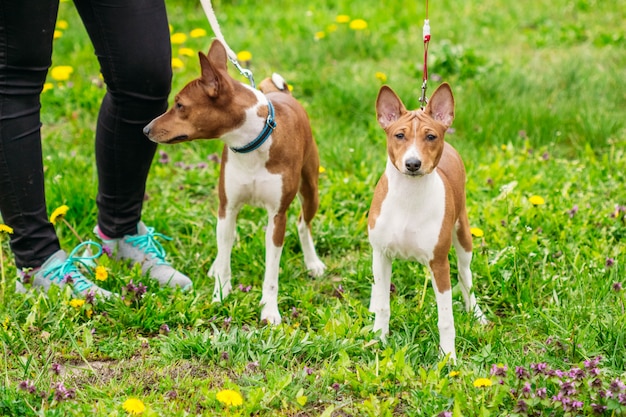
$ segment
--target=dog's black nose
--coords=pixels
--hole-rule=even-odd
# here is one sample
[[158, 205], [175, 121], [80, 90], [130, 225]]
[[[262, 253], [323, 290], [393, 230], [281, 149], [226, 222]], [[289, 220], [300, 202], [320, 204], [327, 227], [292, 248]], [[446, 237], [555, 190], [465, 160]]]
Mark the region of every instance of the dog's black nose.
[[151, 128], [149, 123], [148, 125], [146, 125], [143, 129], [143, 131], [144, 135], [149, 136]]
[[416, 158], [410, 158], [405, 161], [405, 166], [407, 170], [411, 173], [413, 173], [417, 172], [421, 168], [421, 164], [422, 164], [420, 160]]

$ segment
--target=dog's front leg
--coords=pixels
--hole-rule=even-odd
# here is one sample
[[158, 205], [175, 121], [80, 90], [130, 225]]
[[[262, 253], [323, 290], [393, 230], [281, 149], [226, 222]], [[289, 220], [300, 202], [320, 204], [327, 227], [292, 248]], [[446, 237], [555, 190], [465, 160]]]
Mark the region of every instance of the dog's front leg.
[[208, 276], [215, 278], [215, 282], [213, 296], [213, 302], [220, 302], [229, 295], [232, 289], [231, 278], [231, 254], [234, 243], [236, 232], [236, 219], [238, 210], [226, 209], [224, 217], [218, 216], [216, 233], [217, 241], [217, 256], [208, 273]]
[[286, 224], [286, 213], [278, 213], [274, 215], [270, 214], [266, 234], [266, 266], [262, 294], [262, 298], [260, 303], [263, 307], [261, 313], [261, 320], [271, 324], [281, 324], [281, 317], [278, 308], [277, 300], [278, 292], [278, 283], [280, 262], [283, 246]]
[[435, 294], [438, 314], [438, 326], [440, 337], [440, 346], [441, 352], [445, 355], [449, 354], [452, 361], [456, 363], [455, 340], [455, 333], [454, 320], [452, 306], [452, 293], [450, 281], [450, 268], [446, 253], [445, 258], [437, 259], [433, 260], [429, 265], [429, 269], [431, 273], [433, 286]]
[[384, 340], [389, 331], [390, 309], [390, 293], [392, 266], [392, 260], [379, 250], [374, 248], [373, 250], [372, 267], [374, 279], [374, 283], [372, 289], [369, 311], [375, 313], [375, 317], [373, 331], [381, 330], [381, 339]]

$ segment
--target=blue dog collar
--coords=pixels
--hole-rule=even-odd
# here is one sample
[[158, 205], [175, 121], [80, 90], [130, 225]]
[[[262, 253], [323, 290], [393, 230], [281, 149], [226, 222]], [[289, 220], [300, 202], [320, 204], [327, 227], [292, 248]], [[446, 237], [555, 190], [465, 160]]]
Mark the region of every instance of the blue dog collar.
[[274, 116], [274, 108], [271, 101], [267, 100], [268, 111], [268, 115], [263, 129], [259, 135], [252, 141], [246, 145], [241, 147], [229, 147], [233, 152], [240, 153], [248, 153], [253, 151], [259, 148], [267, 139], [271, 134], [276, 127], [276, 122]]

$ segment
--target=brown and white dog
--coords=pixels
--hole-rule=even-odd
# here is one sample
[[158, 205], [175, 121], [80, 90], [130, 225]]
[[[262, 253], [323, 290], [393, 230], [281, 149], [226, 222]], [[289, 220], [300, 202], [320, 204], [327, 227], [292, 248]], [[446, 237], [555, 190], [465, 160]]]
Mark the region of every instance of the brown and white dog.
[[387, 136], [387, 161], [386, 168], [376, 187], [368, 218], [369, 239], [373, 249], [372, 264], [374, 279], [369, 310], [375, 313], [374, 331], [380, 330], [383, 340], [388, 333], [390, 314], [390, 288], [393, 259], [413, 260], [424, 264], [430, 271], [437, 301], [441, 351], [456, 360], [455, 338], [450, 271], [448, 255], [452, 242], [456, 248], [461, 289], [467, 311], [472, 311], [480, 323], [487, 322], [471, 291], [472, 277], [470, 266], [472, 255], [472, 241], [465, 203], [465, 169], [461, 158], [455, 149], [444, 141], [444, 136], [454, 117], [454, 100], [449, 84], [443, 83], [433, 94], [425, 110], [408, 111], [392, 88], [381, 86], [376, 103], [377, 119]]
[[217, 226], [217, 256], [208, 273], [215, 281], [213, 301], [221, 301], [231, 292], [231, 253], [236, 233], [236, 218], [244, 203], [266, 208], [268, 215], [268, 225], [266, 231], [266, 267], [263, 285], [261, 320], [276, 324], [282, 322], [277, 303], [279, 267], [285, 234], [288, 207], [297, 195], [303, 207], [298, 222], [298, 232], [307, 269], [312, 276], [323, 275], [325, 266], [316, 254], [311, 233], [311, 222], [318, 208], [319, 155], [312, 134], [308, 117], [304, 109], [290, 93], [284, 80], [277, 75], [261, 83], [259, 91], [233, 79], [228, 73], [226, 49], [219, 41], [213, 41], [207, 56], [200, 52], [201, 77], [190, 82], [177, 94], [172, 108], [146, 126], [143, 132], [153, 141], [159, 143], [174, 143], [199, 139], [219, 138], [224, 142], [219, 183], [219, 206]]

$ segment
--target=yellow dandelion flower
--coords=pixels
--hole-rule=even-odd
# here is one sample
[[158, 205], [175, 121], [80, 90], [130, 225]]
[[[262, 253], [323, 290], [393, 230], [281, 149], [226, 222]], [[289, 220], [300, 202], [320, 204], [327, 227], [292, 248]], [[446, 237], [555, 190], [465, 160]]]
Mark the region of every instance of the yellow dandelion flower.
[[143, 402], [139, 399], [135, 398], [128, 398], [122, 405], [123, 409], [127, 412], [134, 415], [140, 414], [144, 412], [146, 407], [145, 406]]
[[331, 24], [327, 26], [327, 32], [330, 33], [335, 32], [337, 29], [338, 28], [336, 24]]
[[63, 30], [66, 30], [69, 26], [68, 22], [65, 20], [58, 20], [56, 23], [56, 28]]
[[95, 268], [95, 279], [99, 281], [103, 281], [107, 280], [108, 276], [108, 272], [104, 266], [100, 265]]
[[195, 53], [193, 49], [184, 47], [178, 50], [178, 54], [181, 56], [186, 56], [191, 57], [195, 55]]
[[540, 196], [534, 195], [529, 198], [529, 202], [535, 206], [541, 205], [545, 204], [545, 199]]
[[184, 43], [187, 39], [187, 35], [183, 33], [178, 32], [171, 35], [171, 43], [174, 44], [180, 44]]
[[190, 33], [190, 37], [193, 38], [197, 38], [206, 36], [207, 34], [206, 30], [201, 28], [194, 28]]
[[93, 310], [91, 309], [89, 309], [85, 311], [85, 315], [90, 319], [91, 318], [93, 314]]
[[324, 167], [320, 165], [319, 168], [319, 173], [323, 173], [327, 171], [326, 170], [325, 167]]
[[314, 38], [315, 40], [319, 40], [322, 39], [326, 37], [326, 33], [323, 31], [319, 31], [314, 34]]
[[339, 23], [347, 23], [350, 21], [350, 17], [347, 15], [341, 14], [336, 17], [336, 22]]
[[59, 30], [54, 30], [53, 35], [53, 39], [58, 39], [62, 37], [63, 36], [63, 32]]
[[457, 371], [452, 371], [449, 373], [449, 377], [453, 378], [460, 375], [461, 374]]
[[78, 309], [79, 308], [80, 308], [85, 304], [85, 300], [83, 299], [71, 299], [69, 303], [70, 306]]
[[241, 395], [236, 391], [228, 389], [221, 391], [217, 393], [216, 398], [218, 401], [227, 406], [238, 406], [243, 404], [243, 399]]
[[490, 379], [486, 378], [477, 378], [473, 383], [474, 386], [478, 388], [486, 387], [490, 387], [492, 385], [492, 381]]
[[245, 50], [237, 53], [237, 60], [244, 62], [250, 61], [252, 59], [252, 55], [250, 51]]
[[13, 234], [13, 228], [5, 224], [0, 224], [0, 233], [3, 232], [10, 234]]
[[501, 148], [503, 151], [507, 150], [507, 145], [503, 144], [502, 143]]
[[297, 403], [301, 405], [301, 406], [305, 406], [307, 402], [308, 399], [307, 396], [303, 395], [299, 395], [301, 396], [297, 396], [296, 399]]
[[47, 91], [53, 89], [53, 84], [48, 82], [46, 83], [44, 83], [42, 93]]
[[55, 209], [50, 217], [50, 221], [52, 224], [56, 224], [56, 221], [60, 218], [66, 215], [69, 209], [68, 205], [63, 205]]
[[69, 66], [56, 66], [51, 69], [51, 77], [56, 81], [64, 81], [68, 80], [70, 76], [73, 72], [73, 67]]
[[383, 83], [387, 81], [387, 77], [385, 73], [381, 72], [376, 72], [375, 75], [375, 77]]
[[3, 321], [2, 325], [5, 331], [8, 330], [9, 325], [10, 321], [9, 316], [6, 316], [4, 321]]
[[484, 231], [481, 229], [476, 227], [472, 227], [471, 229], [470, 227], [470, 231], [472, 235], [472, 236], [479, 237], [483, 237], [484, 235]]
[[173, 58], [171, 62], [171, 64], [172, 68], [177, 69], [184, 68], [184, 64], [182, 60], [179, 58]]
[[366, 21], [362, 19], [355, 19], [350, 22], [349, 27], [350, 29], [355, 30], [362, 30], [366, 29], [368, 25]]

